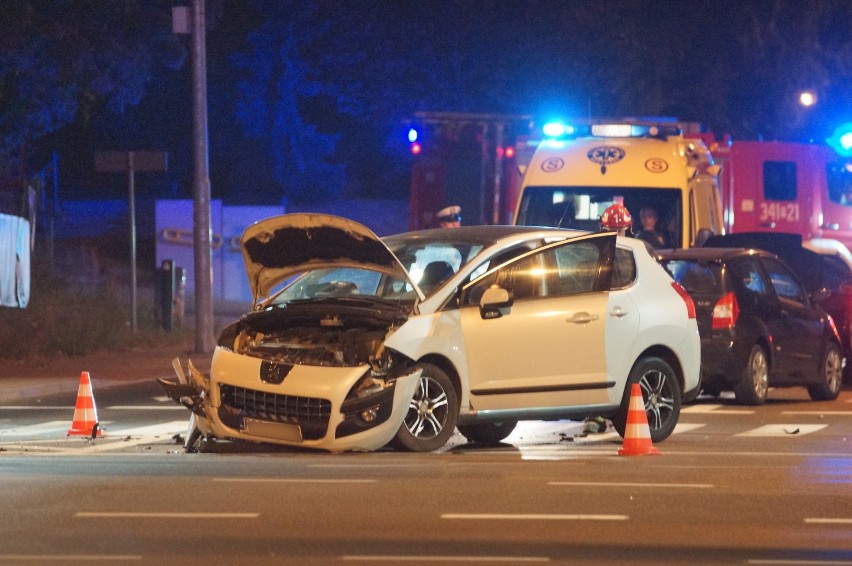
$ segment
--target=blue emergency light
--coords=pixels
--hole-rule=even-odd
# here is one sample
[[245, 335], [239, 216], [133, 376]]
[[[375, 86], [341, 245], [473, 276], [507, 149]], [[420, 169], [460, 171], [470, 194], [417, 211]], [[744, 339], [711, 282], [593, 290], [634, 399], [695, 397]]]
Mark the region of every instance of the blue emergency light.
[[832, 147], [841, 157], [852, 157], [852, 122], [848, 122], [836, 128], [831, 137], [826, 140], [830, 147]]

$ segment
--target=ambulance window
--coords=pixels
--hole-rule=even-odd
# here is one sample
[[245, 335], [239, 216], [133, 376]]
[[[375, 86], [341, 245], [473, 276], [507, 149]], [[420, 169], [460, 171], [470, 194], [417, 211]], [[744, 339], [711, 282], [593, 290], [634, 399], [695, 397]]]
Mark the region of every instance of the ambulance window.
[[829, 197], [834, 202], [852, 207], [852, 163], [829, 163], [827, 166], [827, 184]]
[[763, 162], [764, 196], [767, 200], [795, 200], [797, 195], [796, 176], [796, 166], [795, 162], [770, 161]]

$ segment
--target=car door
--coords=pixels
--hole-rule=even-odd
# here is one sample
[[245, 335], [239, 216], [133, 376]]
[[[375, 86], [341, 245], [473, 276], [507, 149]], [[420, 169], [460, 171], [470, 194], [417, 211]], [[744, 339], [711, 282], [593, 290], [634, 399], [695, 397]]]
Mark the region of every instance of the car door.
[[[611, 278], [615, 239], [615, 234], [596, 234], [553, 244], [527, 254], [499, 268], [486, 273], [463, 288], [460, 303], [460, 323], [467, 359], [472, 408], [476, 410], [529, 409], [603, 403], [607, 402], [606, 380], [607, 372], [605, 352], [606, 310]], [[499, 308], [484, 307], [479, 303], [485, 291], [495, 286], [508, 290], [511, 300]]]
[[797, 374], [812, 374], [822, 351], [821, 343], [822, 333], [819, 313], [812, 309], [804, 289], [796, 276], [781, 262], [772, 258], [764, 258], [762, 262], [778, 300], [779, 316], [769, 324], [773, 336], [776, 355], [782, 372]]

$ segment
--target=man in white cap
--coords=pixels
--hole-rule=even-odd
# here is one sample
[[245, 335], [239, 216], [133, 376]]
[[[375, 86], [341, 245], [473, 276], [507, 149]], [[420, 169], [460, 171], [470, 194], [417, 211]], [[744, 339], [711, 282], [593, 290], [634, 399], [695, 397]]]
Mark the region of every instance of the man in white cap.
[[459, 227], [461, 224], [461, 207], [456, 205], [447, 206], [436, 213], [436, 217], [439, 223], [439, 227], [444, 228], [450, 228]]

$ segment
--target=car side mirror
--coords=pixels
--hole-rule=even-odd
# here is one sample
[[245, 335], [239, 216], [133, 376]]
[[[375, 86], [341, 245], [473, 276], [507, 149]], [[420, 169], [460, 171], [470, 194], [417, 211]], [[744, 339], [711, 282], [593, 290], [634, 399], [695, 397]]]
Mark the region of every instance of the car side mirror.
[[508, 309], [513, 305], [513, 298], [510, 291], [497, 285], [493, 285], [485, 290], [480, 300], [480, 314], [483, 319], [488, 319], [499, 318], [508, 313]]

